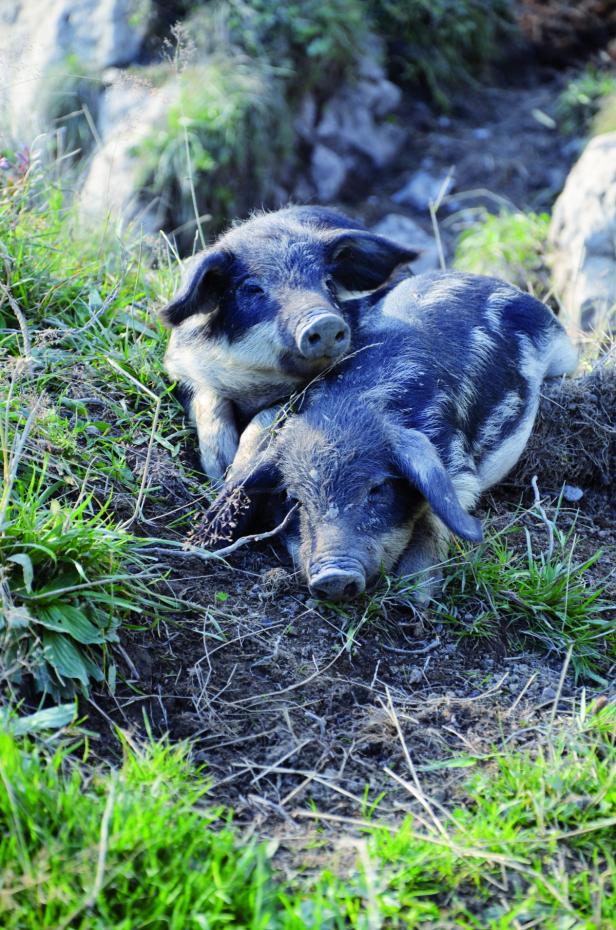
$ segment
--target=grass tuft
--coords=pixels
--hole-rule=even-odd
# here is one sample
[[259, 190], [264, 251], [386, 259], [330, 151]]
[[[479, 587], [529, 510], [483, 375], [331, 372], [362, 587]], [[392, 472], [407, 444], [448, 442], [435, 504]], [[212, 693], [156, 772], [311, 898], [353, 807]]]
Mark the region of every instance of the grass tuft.
[[545, 270], [544, 255], [548, 234], [550, 218], [548, 214], [501, 211], [497, 216], [484, 212], [475, 225], [461, 233], [456, 246], [454, 261], [454, 266], [457, 270], [500, 277], [518, 286], [533, 289], [540, 296], [548, 291], [548, 277]]
[[551, 524], [552, 541], [545, 551], [538, 551], [529, 530], [525, 528], [525, 552], [511, 542], [521, 528], [513, 527], [491, 536], [481, 545], [470, 550], [446, 577], [443, 599], [438, 613], [453, 625], [455, 631], [459, 636], [505, 638], [511, 648], [539, 644], [541, 649], [562, 659], [570, 653], [575, 674], [605, 684], [604, 675], [616, 659], [616, 617], [612, 603], [604, 594], [604, 584], [595, 577], [596, 566], [602, 556], [600, 549], [589, 558], [576, 558], [576, 539], [572, 530], [566, 533]]

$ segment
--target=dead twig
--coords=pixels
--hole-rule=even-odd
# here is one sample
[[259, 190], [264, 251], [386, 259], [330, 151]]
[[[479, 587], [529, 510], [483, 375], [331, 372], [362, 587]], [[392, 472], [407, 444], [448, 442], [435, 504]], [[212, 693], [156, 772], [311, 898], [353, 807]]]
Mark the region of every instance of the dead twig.
[[187, 546], [181, 543], [177, 544], [178, 548], [167, 548], [145, 545], [139, 551], [149, 554], [178, 557], [195, 557], [207, 562], [213, 559], [223, 559], [249, 543], [260, 542], [271, 538], [282, 532], [289, 524], [297, 506], [296, 504], [289, 512], [281, 523], [273, 529], [265, 532], [243, 536], [231, 544], [216, 551], [207, 550], [194, 546]]

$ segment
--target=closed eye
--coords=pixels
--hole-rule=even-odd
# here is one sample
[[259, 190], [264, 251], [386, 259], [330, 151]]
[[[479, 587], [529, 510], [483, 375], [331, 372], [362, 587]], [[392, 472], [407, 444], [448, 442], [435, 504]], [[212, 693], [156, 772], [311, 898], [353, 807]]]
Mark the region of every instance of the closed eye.
[[388, 481], [384, 480], [375, 484], [369, 488], [368, 492], [368, 496], [369, 500], [375, 501], [381, 499], [387, 491], [388, 487]]
[[254, 281], [249, 281], [242, 282], [241, 288], [244, 293], [255, 295], [260, 295], [265, 293], [264, 289], [261, 285]]

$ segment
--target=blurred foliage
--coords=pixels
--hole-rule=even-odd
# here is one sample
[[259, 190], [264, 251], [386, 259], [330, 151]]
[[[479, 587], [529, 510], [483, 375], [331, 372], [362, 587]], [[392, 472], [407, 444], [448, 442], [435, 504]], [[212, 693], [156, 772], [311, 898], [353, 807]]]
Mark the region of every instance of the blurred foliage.
[[511, 0], [370, 0], [376, 30], [387, 42], [392, 79], [409, 83], [423, 83], [437, 103], [444, 107], [448, 106], [450, 92], [462, 83], [469, 83], [475, 75], [482, 72], [494, 56], [498, 41], [512, 29], [513, 7]]
[[317, 0], [283, 3], [272, 0], [219, 0], [200, 9], [189, 18], [187, 26], [196, 46], [213, 53], [227, 46], [273, 68], [284, 83], [285, 95], [293, 100], [307, 91], [330, 93], [339, 81], [353, 76], [367, 38], [368, 28], [365, 6], [360, 0], [329, 0], [328, 4]]
[[150, 191], [161, 196], [171, 209], [176, 223], [193, 229], [196, 212], [196, 190], [200, 205], [206, 212], [204, 220], [209, 235], [217, 232], [232, 216], [244, 213], [266, 198], [280, 164], [291, 146], [290, 119], [285, 100], [277, 90], [273, 76], [262, 65], [237, 56], [212, 58], [201, 64], [189, 65], [179, 76], [179, 95], [167, 112], [164, 123], [152, 131], [139, 147], [136, 154], [142, 166], [143, 185]]
[[521, 287], [530, 287], [540, 293], [547, 290], [543, 256], [549, 228], [549, 214], [501, 211], [497, 216], [485, 212], [479, 222], [463, 232], [457, 242], [454, 259], [454, 267], [460, 271], [497, 276]]
[[102, 88], [100, 74], [74, 55], [70, 55], [57, 64], [46, 84], [43, 98], [39, 103], [46, 122], [55, 127], [56, 132], [52, 142], [54, 156], [78, 150], [82, 154], [87, 153], [96, 141], [92, 127], [96, 121]]
[[569, 83], [559, 97], [556, 110], [556, 117], [559, 128], [563, 133], [571, 135], [586, 135], [594, 119], [599, 113], [606, 98], [616, 93], [616, 76], [608, 72], [602, 71], [589, 67]]
[[354, 72], [367, 32], [364, 9], [356, 0], [334, 0], [326, 6], [315, 0], [284, 5], [262, 0], [248, 4], [239, 0], [225, 0], [197, 9], [174, 33], [175, 42], [167, 75], [175, 74], [179, 83], [178, 101], [170, 107], [163, 125], [149, 135], [136, 153], [143, 163], [143, 184], [171, 207], [175, 222], [192, 230], [197, 212], [195, 191], [206, 213], [203, 219], [209, 237], [217, 233], [233, 217], [269, 200], [274, 181], [291, 155], [293, 145], [292, 108], [306, 91], [324, 92]]

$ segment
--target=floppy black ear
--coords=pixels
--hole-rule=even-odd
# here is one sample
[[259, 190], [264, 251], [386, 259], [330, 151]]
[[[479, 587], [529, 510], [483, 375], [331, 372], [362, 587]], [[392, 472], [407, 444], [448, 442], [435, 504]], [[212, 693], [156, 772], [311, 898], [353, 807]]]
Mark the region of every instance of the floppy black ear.
[[469, 514], [462, 506], [458, 498], [454, 487], [435, 447], [425, 435], [416, 430], [409, 429], [401, 431], [394, 444], [394, 459], [399, 470], [406, 479], [424, 495], [432, 509], [448, 528], [459, 537], [474, 542], [480, 542], [484, 539], [480, 521]]
[[228, 278], [233, 258], [231, 253], [224, 251], [200, 253], [190, 266], [184, 283], [180, 290], [168, 304], [160, 310], [159, 317], [166, 326], [173, 327], [178, 325], [193, 314], [210, 312], [217, 306], [224, 291], [228, 284]]
[[405, 248], [382, 236], [367, 231], [356, 230], [340, 233], [331, 240], [329, 248], [329, 256], [331, 272], [335, 280], [350, 291], [372, 290], [384, 284], [399, 265], [412, 261], [420, 255], [419, 251]]

